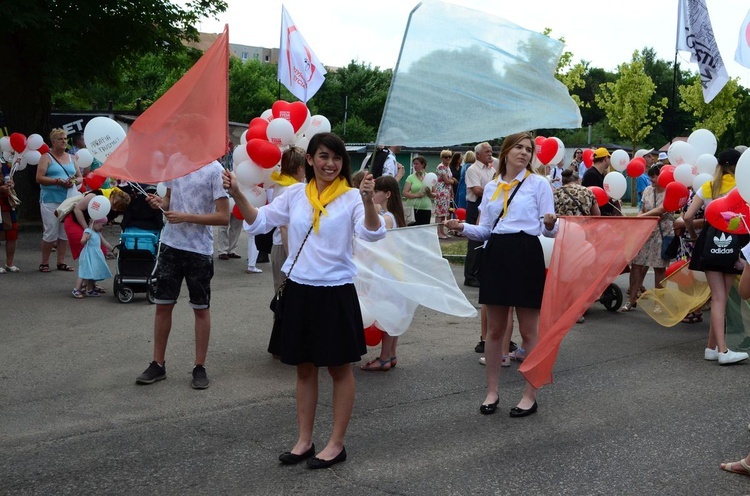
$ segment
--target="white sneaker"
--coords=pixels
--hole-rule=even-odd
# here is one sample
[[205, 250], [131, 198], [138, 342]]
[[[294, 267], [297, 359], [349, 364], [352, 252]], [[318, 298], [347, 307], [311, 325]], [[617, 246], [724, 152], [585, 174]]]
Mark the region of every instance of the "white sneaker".
[[736, 363], [740, 362], [749, 358], [748, 353], [744, 352], [734, 352], [730, 350], [726, 350], [728, 351], [723, 353], [718, 353], [718, 361], [720, 365], [724, 365], [729, 364]]
[[479, 362], [480, 364], [485, 365], [486, 365], [486, 358], [484, 357], [480, 357]]
[[719, 358], [718, 346], [717, 348], [705, 348], [704, 353], [704, 359], [710, 361], [717, 361]]
[[257, 268], [257, 267], [252, 266], [254, 267], [248, 267], [245, 272], [249, 274], [256, 273], [262, 273], [262, 270]]
[[511, 367], [510, 358], [508, 355], [503, 355], [501, 363], [501, 367]]

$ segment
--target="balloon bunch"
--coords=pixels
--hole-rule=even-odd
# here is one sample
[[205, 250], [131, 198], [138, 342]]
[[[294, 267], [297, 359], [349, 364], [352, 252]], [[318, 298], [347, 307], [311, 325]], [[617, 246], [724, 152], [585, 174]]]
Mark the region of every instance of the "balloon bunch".
[[[234, 171], [244, 194], [256, 208], [266, 204], [267, 196], [263, 186], [269, 183], [271, 174], [276, 170], [282, 156], [282, 152], [293, 146], [306, 150], [309, 140], [313, 135], [323, 132], [330, 132], [331, 126], [327, 118], [321, 115], [311, 116], [308, 107], [302, 102], [288, 102], [281, 100], [274, 102], [272, 108], [263, 112], [260, 117], [253, 118], [249, 124], [248, 129], [241, 135], [241, 145], [236, 147], [233, 152]], [[239, 216], [239, 212], [233, 212], [234, 216]]]
[[565, 157], [565, 146], [559, 138], [554, 137], [546, 138], [542, 136], [537, 136], [535, 139], [536, 151], [536, 156], [539, 162], [544, 165], [553, 164], [557, 164]]
[[0, 138], [0, 149], [2, 152], [2, 157], [5, 162], [12, 164], [10, 175], [12, 176], [15, 172], [24, 170], [27, 165], [38, 165], [42, 155], [49, 152], [49, 147], [39, 134], [33, 134], [28, 137], [20, 133], [12, 133], [11, 135]]

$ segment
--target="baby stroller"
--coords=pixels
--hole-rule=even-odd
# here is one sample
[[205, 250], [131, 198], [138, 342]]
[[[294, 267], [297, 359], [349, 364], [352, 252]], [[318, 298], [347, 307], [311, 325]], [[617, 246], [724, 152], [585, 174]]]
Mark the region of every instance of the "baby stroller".
[[[134, 188], [127, 186], [122, 189], [131, 195], [131, 204], [123, 216], [121, 226], [123, 230], [118, 245], [117, 270], [114, 280], [113, 292], [120, 302], [125, 303], [132, 301], [135, 293], [146, 293], [149, 303], [154, 303], [154, 293], [156, 280], [155, 275], [159, 252], [159, 239], [163, 222], [162, 213], [158, 210], [153, 209], [146, 203], [146, 197]], [[152, 192], [146, 187], [146, 192]]]

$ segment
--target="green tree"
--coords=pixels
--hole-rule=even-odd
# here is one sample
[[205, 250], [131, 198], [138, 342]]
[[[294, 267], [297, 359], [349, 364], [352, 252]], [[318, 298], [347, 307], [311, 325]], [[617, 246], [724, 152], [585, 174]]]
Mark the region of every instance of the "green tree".
[[[278, 99], [277, 65], [263, 63], [257, 60], [249, 60], [245, 63], [233, 57], [230, 60], [229, 83], [229, 117], [231, 121], [248, 123], [252, 118], [259, 117], [265, 110], [270, 108]], [[288, 101], [294, 101], [294, 97], [284, 87], [280, 99]]]
[[681, 96], [680, 108], [692, 114], [695, 120], [693, 129], [709, 129], [718, 140], [734, 122], [736, 109], [740, 102], [738, 95], [738, 79], [730, 79], [724, 87], [709, 104], [705, 103], [703, 95], [703, 89], [700, 78], [696, 75], [691, 83], [679, 87], [679, 92]]
[[341, 121], [332, 126], [332, 131], [340, 136], [344, 137], [345, 141], [351, 143], [371, 143], [375, 141], [377, 133], [377, 129], [369, 125], [360, 117], [356, 115], [347, 119], [346, 122]]

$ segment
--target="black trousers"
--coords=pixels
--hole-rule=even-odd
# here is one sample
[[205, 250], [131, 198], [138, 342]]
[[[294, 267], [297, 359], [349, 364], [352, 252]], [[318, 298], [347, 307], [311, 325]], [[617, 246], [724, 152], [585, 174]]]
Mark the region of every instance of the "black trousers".
[[[468, 240], [466, 258], [464, 268], [464, 275], [466, 280], [474, 280], [478, 279], [479, 269], [479, 257], [478, 257], [480, 250], [476, 249], [484, 244], [478, 241]], [[469, 224], [475, 225], [479, 217], [479, 207], [480, 201], [473, 202], [467, 200], [466, 205], [466, 218], [465, 222]]]

